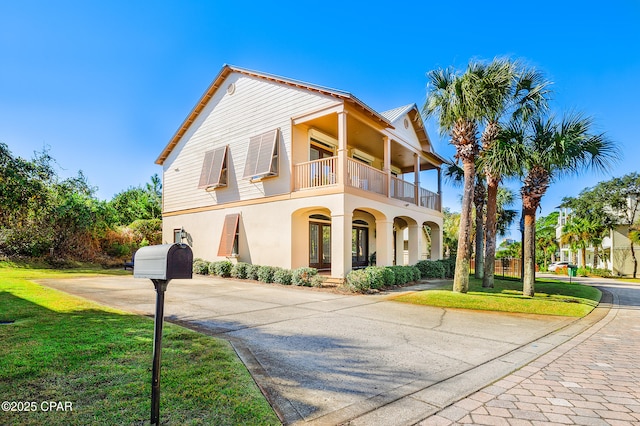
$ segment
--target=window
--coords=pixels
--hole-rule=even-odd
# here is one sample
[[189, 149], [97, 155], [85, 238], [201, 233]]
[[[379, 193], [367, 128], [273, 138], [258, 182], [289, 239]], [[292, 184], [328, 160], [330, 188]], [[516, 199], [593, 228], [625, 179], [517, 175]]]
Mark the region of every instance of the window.
[[256, 179], [260, 179], [266, 177], [278, 175], [278, 129], [276, 129], [250, 138], [243, 178]]
[[226, 186], [227, 184], [227, 154], [228, 146], [224, 146], [207, 152], [205, 154], [198, 188], [205, 189], [213, 189]]
[[225, 216], [223, 228], [218, 252], [218, 256], [230, 257], [238, 254], [239, 227], [238, 226], [240, 214], [231, 214]]

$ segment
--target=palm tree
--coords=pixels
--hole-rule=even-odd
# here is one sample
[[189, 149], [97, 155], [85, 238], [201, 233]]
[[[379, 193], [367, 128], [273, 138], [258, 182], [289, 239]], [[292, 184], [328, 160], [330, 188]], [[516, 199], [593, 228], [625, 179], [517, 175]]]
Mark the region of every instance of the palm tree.
[[457, 73], [451, 68], [434, 70], [428, 73], [429, 89], [423, 111], [426, 116], [437, 116], [441, 133], [450, 135], [452, 144], [456, 149], [455, 159], [461, 161], [464, 174], [464, 185], [455, 271], [453, 286], [453, 292], [467, 293], [469, 281], [471, 221], [471, 210], [474, 193], [475, 171], [475, 161], [478, 151], [478, 122], [482, 116], [481, 107], [477, 100], [478, 95], [476, 81], [474, 74], [477, 70], [474, 64], [470, 64], [464, 74]]
[[565, 116], [559, 123], [554, 117], [537, 117], [525, 127], [517, 124], [509, 128], [513, 142], [521, 147], [524, 179], [521, 194], [523, 206], [524, 224], [523, 259], [524, 263], [523, 292], [525, 296], [533, 297], [535, 290], [535, 218], [542, 199], [553, 180], [564, 175], [577, 174], [588, 169], [606, 171], [617, 157], [617, 149], [615, 144], [606, 138], [604, 134], [591, 134], [592, 120], [576, 114]]
[[481, 159], [487, 184], [486, 214], [485, 268], [483, 279], [483, 287], [493, 288], [494, 284], [494, 276], [497, 226], [497, 200], [498, 188], [504, 176], [516, 174], [520, 167], [516, 153], [510, 149], [509, 140], [499, 141], [501, 127], [498, 120], [508, 115], [511, 120], [521, 120], [525, 122], [547, 108], [548, 83], [540, 72], [523, 67], [519, 63], [502, 60], [494, 60], [487, 68], [488, 79], [483, 80], [483, 95], [486, 126], [482, 134], [482, 148]]

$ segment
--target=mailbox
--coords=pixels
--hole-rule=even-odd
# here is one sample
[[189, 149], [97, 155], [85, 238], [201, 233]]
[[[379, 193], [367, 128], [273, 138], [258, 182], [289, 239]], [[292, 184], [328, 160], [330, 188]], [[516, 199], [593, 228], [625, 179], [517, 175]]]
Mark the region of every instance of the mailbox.
[[153, 283], [157, 293], [154, 335], [152, 379], [151, 416], [151, 425], [159, 425], [160, 385], [160, 369], [163, 321], [164, 315], [164, 294], [171, 279], [192, 279], [192, 271], [193, 256], [191, 248], [185, 244], [175, 243], [143, 247], [136, 251], [134, 263], [134, 278], [149, 278]]
[[135, 253], [134, 272], [134, 278], [146, 278], [154, 280], [191, 279], [192, 275], [193, 254], [191, 249], [188, 245], [175, 243], [142, 247]]

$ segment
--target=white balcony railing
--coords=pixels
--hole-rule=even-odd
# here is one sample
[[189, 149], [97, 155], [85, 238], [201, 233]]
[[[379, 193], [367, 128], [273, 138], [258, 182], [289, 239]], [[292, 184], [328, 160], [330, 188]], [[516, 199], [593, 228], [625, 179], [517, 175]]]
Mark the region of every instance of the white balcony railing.
[[386, 183], [387, 175], [379, 170], [350, 158], [347, 158], [347, 174], [346, 185], [377, 193], [383, 195], [387, 196]]
[[390, 196], [393, 198], [408, 202], [415, 204], [415, 184], [405, 181], [394, 176], [391, 176], [391, 192]]
[[337, 184], [337, 157], [331, 157], [322, 159], [310, 161], [294, 165], [295, 184], [294, 185], [296, 190], [321, 187]]
[[[423, 188], [419, 188], [418, 197], [416, 201], [416, 185], [385, 173], [377, 169], [347, 157], [347, 168], [344, 185], [376, 193], [433, 210], [441, 211], [441, 201], [439, 195]], [[294, 165], [294, 191], [331, 186], [339, 183], [338, 178], [340, 172], [338, 166], [338, 157], [331, 157], [322, 159], [304, 162]], [[387, 194], [387, 178], [391, 178], [390, 193]]]
[[423, 188], [420, 188], [420, 195], [419, 200], [420, 206], [440, 211], [441, 207], [440, 195], [432, 192]]

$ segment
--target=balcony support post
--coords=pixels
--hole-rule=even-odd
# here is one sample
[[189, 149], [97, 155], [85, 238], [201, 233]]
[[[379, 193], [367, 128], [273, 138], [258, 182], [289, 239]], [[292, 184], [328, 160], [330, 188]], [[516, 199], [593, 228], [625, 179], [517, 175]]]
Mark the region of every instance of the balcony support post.
[[386, 196], [390, 198], [391, 192], [391, 141], [389, 137], [383, 136], [384, 149], [383, 160], [383, 172], [386, 176]]
[[420, 162], [419, 155], [415, 153], [414, 154], [414, 182], [415, 186], [414, 191], [414, 196], [415, 204], [419, 206], [420, 204], [420, 198], [419, 200], [420, 192], [420, 180], [419, 176], [420, 168]]
[[346, 185], [347, 177], [347, 139], [347, 115], [346, 111], [339, 111], [338, 114], [338, 151], [337, 149], [338, 162], [337, 166], [338, 170], [338, 184], [342, 186]]

